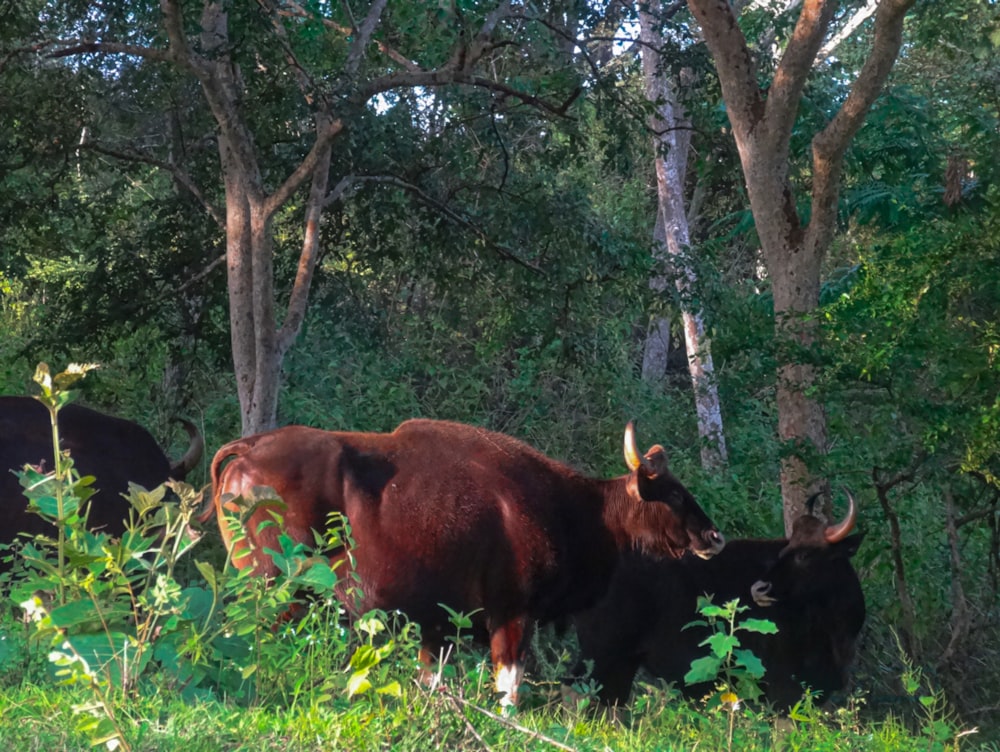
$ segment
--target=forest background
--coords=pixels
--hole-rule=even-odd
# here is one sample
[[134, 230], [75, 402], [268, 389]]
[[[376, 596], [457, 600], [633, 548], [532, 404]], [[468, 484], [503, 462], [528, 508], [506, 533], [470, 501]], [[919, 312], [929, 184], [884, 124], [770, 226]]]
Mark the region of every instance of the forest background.
[[[210, 451], [245, 432], [293, 423], [348, 430], [388, 430], [414, 415], [465, 421], [510, 433], [591, 473], [619, 474], [621, 429], [635, 417], [642, 439], [665, 445], [674, 468], [728, 536], [779, 536], [811, 484], [853, 490], [866, 540], [855, 560], [870, 606], [855, 677], [875, 709], [903, 701], [898, 677], [915, 665], [942, 691], [964, 724], [989, 728], [1000, 709], [1000, 378], [1000, 189], [1000, 18], [991, 2], [901, 3], [903, 42], [886, 84], [844, 149], [827, 244], [817, 259], [815, 303], [790, 310], [775, 296], [775, 265], [752, 197], [718, 48], [702, 41], [708, 3], [683, 4], [604, 2], [502, 3], [88, 2], [0, 1], [0, 394], [27, 394], [36, 363], [100, 362], [84, 383], [83, 402], [146, 425], [177, 456], [185, 440], [171, 419], [181, 413], [198, 421]], [[825, 13], [787, 129], [783, 207], [800, 239], [818, 224], [816, 135], [836, 119], [879, 41], [874, 3], [754, 3], [738, 7], [739, 27], [763, 102], [779, 91], [783, 62], [812, 10]], [[805, 369], [800, 391], [823, 415], [822, 435], [788, 434], [780, 395], [789, 366]]]

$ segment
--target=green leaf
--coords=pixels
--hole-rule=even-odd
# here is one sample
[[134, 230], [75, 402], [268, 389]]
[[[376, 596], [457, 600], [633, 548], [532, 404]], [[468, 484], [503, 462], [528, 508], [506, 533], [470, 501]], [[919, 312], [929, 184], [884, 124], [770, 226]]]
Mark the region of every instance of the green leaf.
[[[148, 663], [151, 657], [150, 650], [137, 655], [137, 651], [132, 648], [128, 635], [120, 632], [98, 633], [71, 635], [66, 641], [72, 648], [87, 664], [92, 674], [108, 677], [114, 685], [121, 686], [121, 669], [126, 666], [130, 676], [137, 676]], [[137, 657], [141, 658], [140, 664], [135, 663]]]
[[692, 661], [690, 670], [685, 674], [684, 679], [685, 683], [690, 685], [713, 680], [717, 677], [722, 664], [721, 660], [714, 656], [707, 656]]
[[765, 619], [748, 618], [739, 623], [739, 629], [747, 631], [765, 634], [774, 634], [778, 633], [778, 629], [775, 623], [769, 620]]
[[84, 623], [95, 621], [99, 618], [99, 612], [93, 602], [80, 600], [68, 603], [53, 609], [50, 614], [50, 619], [53, 626], [61, 628], [69, 628]]
[[380, 687], [376, 691], [380, 694], [389, 695], [397, 697], [401, 697], [402, 693], [400, 682], [394, 680], [394, 681]]
[[359, 631], [373, 637], [386, 629], [384, 622], [377, 616], [371, 615], [360, 618], [356, 623], [355, 628]]
[[760, 659], [751, 651], [744, 649], [735, 649], [733, 654], [736, 665], [744, 667], [750, 675], [757, 679], [761, 679], [764, 675], [766, 670]]
[[393, 640], [389, 640], [386, 644], [376, 649], [376, 655], [379, 663], [392, 653], [395, 647], [395, 643]]
[[[33, 501], [40, 512], [53, 520], [59, 520], [59, 503], [57, 499], [51, 496], [43, 496]], [[62, 509], [63, 519], [75, 514], [79, 511], [79, 501], [74, 497], [67, 495], [62, 502]]]
[[209, 585], [213, 592], [218, 592], [218, 583], [215, 568], [209, 563], [201, 561], [196, 561], [195, 565], [199, 572]]
[[730, 615], [728, 610], [724, 607], [715, 605], [710, 603], [707, 603], [698, 609], [700, 613], [707, 617], [726, 618]]
[[361, 671], [353, 674], [350, 678], [347, 684], [347, 693], [349, 697], [369, 691], [373, 687], [367, 677], [368, 671]]
[[470, 629], [474, 625], [470, 617], [482, 609], [477, 609], [467, 614], [455, 610], [443, 603], [438, 603], [438, 606], [445, 610], [449, 615], [449, 620], [457, 629]]
[[[57, 391], [65, 393], [79, 380], [85, 377], [88, 372], [99, 368], [99, 364], [89, 363], [80, 364], [72, 363], [67, 366], [65, 370], [56, 375], [52, 380]], [[66, 395], [71, 398], [73, 395]]]
[[9, 634], [2, 634], [0, 637], [0, 671], [4, 672], [15, 666], [22, 657], [21, 652], [15, 648]]
[[150, 490], [145, 489], [144, 487], [129, 481], [127, 498], [131, 505], [134, 507], [141, 517], [157, 510], [163, 503], [166, 491], [166, 486], [162, 484]]
[[94, 747], [103, 746], [111, 752], [113, 752], [121, 746], [121, 735], [117, 728], [111, 720], [103, 717], [100, 721], [95, 731], [91, 733], [91, 745]]
[[201, 621], [208, 618], [215, 603], [212, 593], [205, 589], [200, 587], [189, 587], [181, 590], [181, 596], [184, 602], [183, 617], [190, 620]]
[[375, 666], [381, 661], [381, 657], [376, 649], [370, 645], [360, 645], [352, 656], [349, 663], [350, 667], [356, 671], [366, 671]]
[[712, 635], [702, 641], [699, 645], [709, 645], [717, 658], [726, 658], [734, 649], [740, 645], [739, 638], [733, 635], [720, 632]]
[[250, 643], [240, 635], [221, 635], [212, 640], [212, 646], [215, 653], [218, 657], [231, 660], [239, 660], [245, 658], [251, 654], [251, 648]]
[[[47, 397], [51, 395], [52, 383], [50, 369], [47, 363], [41, 362], [37, 365], [33, 380], [43, 390], [43, 395]], [[41, 400], [44, 404], [48, 404], [45, 399]]]
[[317, 562], [303, 573], [297, 577], [297, 581], [314, 589], [320, 591], [332, 591], [338, 580], [335, 570], [325, 562]]

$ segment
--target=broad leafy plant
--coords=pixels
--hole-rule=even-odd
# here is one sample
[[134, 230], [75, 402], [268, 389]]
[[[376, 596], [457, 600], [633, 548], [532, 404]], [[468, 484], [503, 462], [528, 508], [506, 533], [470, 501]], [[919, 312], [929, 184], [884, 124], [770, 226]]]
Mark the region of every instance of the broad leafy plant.
[[[95, 478], [78, 476], [70, 457], [59, 449], [58, 412], [74, 397], [68, 389], [91, 368], [77, 365], [53, 377], [43, 363], [34, 376], [51, 416], [54, 468], [49, 474], [29, 466], [20, 475], [30, 510], [52, 523], [52, 534], [35, 536], [18, 546], [10, 595], [34, 624], [33, 640], [47, 646], [56, 677], [63, 683], [87, 687], [92, 700], [77, 707], [81, 729], [97, 744], [129, 749], [130, 726], [116, 711], [128, 696], [167, 686], [188, 697], [207, 693], [251, 700], [262, 698], [294, 701], [316, 684], [321, 669], [304, 676], [289, 668], [304, 653], [328, 665], [331, 655], [346, 661], [346, 641], [338, 625], [341, 608], [332, 596], [336, 577], [328, 559], [283, 534], [278, 539], [280, 550], [268, 550], [282, 573], [273, 581], [198, 561], [193, 566], [202, 579], [178, 566], [200, 539], [191, 524], [202, 505], [202, 494], [186, 484], [170, 482], [150, 490], [131, 485], [128, 498], [132, 506], [124, 535], [119, 538], [86, 528], [88, 505]], [[300, 622], [285, 618], [304, 592], [320, 595]]]
[[685, 625], [685, 629], [696, 626], [708, 627], [712, 633], [698, 645], [710, 647], [709, 655], [694, 660], [684, 680], [689, 685], [715, 681], [716, 691], [709, 696], [707, 710], [724, 710], [728, 715], [727, 749], [733, 749], [733, 737], [737, 711], [745, 707], [743, 700], [755, 700], [764, 693], [759, 684], [765, 673], [765, 668], [759, 658], [751, 651], [742, 647], [738, 633], [753, 632], [772, 635], [778, 632], [776, 625], [769, 620], [753, 618], [737, 618], [750, 607], [741, 605], [738, 599], [731, 600], [720, 606], [713, 604], [711, 598], [699, 597], [697, 608], [704, 618]]
[[742, 647], [739, 637], [740, 632], [753, 632], [765, 634], [775, 634], [778, 630], [774, 623], [764, 619], [750, 618], [738, 619], [739, 615], [750, 609], [735, 599], [720, 605], [713, 604], [710, 598], [702, 597], [698, 601], [697, 610], [704, 618], [685, 625], [685, 629], [697, 626], [707, 627], [712, 633], [698, 645], [710, 647], [708, 655], [692, 661], [690, 669], [684, 678], [686, 684], [691, 685], [707, 682], [716, 682], [717, 691], [708, 702], [711, 708], [726, 703], [735, 704], [742, 700], [755, 700], [763, 693], [759, 683], [765, 673], [765, 667], [757, 656], [751, 651]]

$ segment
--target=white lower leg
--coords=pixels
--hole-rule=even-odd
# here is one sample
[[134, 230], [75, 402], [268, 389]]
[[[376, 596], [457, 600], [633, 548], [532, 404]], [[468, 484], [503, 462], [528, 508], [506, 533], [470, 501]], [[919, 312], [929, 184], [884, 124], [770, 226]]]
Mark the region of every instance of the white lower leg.
[[515, 707], [517, 703], [517, 694], [519, 685], [523, 676], [524, 669], [522, 663], [514, 663], [513, 665], [507, 666], [502, 664], [498, 667], [496, 675], [496, 688], [502, 695], [500, 702], [502, 707], [507, 708]]

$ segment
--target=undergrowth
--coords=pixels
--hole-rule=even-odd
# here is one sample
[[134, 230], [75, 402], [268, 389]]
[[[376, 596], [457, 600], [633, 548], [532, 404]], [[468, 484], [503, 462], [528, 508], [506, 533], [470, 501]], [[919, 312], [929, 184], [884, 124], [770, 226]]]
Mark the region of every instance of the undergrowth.
[[[131, 488], [133, 514], [121, 539], [86, 530], [88, 480], [77, 477], [69, 457], [56, 451], [54, 469], [49, 475], [27, 468], [22, 475], [31, 510], [52, 522], [54, 534], [24, 541], [16, 548], [14, 572], [3, 575], [3, 592], [10, 594], [0, 613], [0, 739], [12, 750], [82, 750], [100, 746], [110, 750], [420, 750], [543, 749], [588, 750], [946, 750], [971, 749], [976, 741], [954, 716], [944, 698], [911, 665], [901, 679], [922, 710], [916, 720], [865, 718], [863, 696], [830, 713], [816, 706], [808, 696], [784, 719], [743, 704], [760, 672], [753, 656], [739, 650], [738, 631], [765, 627], [756, 621], [737, 621], [735, 605], [702, 614], [719, 622], [693, 679], [719, 678], [722, 693], [706, 703], [683, 701], [671, 687], [640, 687], [631, 706], [613, 713], [599, 707], [593, 686], [572, 706], [563, 701], [559, 678], [567, 674], [572, 657], [563, 647], [543, 650], [516, 713], [501, 714], [487, 657], [467, 638], [468, 614], [448, 612], [456, 631], [433, 684], [418, 681], [419, 628], [397, 613], [373, 612], [350, 621], [341, 602], [353, 585], [310, 548], [281, 535], [272, 556], [283, 573], [272, 582], [199, 558], [199, 542], [190, 524], [203, 499], [193, 488], [178, 483], [152, 490]], [[59, 446], [55, 414], [70, 398], [66, 389], [86, 371], [51, 376], [41, 367], [35, 377], [52, 412], [54, 448]], [[318, 546], [338, 546], [349, 541], [349, 528], [338, 523]], [[260, 502], [278, 508], [265, 490], [262, 498], [244, 500], [247, 514]], [[178, 566], [193, 557], [194, 567]]]

